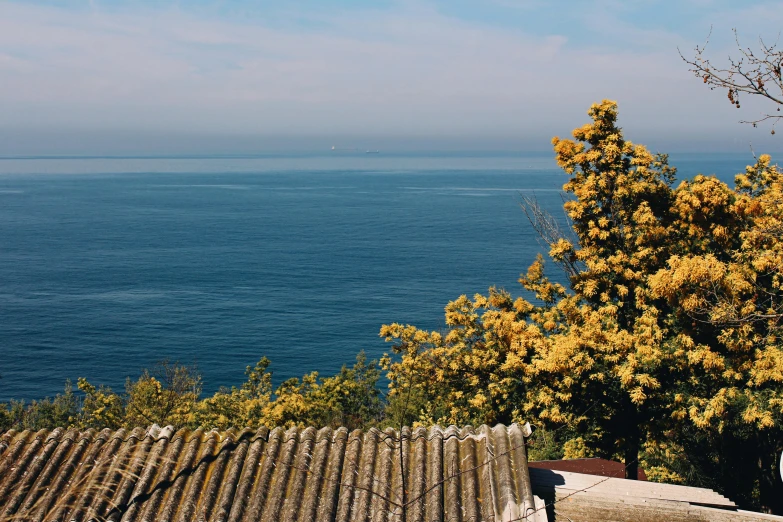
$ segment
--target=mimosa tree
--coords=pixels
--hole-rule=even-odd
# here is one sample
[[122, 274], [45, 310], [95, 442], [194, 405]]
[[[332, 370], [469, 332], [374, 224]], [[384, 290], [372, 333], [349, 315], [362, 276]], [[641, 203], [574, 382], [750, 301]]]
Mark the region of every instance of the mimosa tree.
[[[528, 299], [492, 288], [488, 295], [463, 296], [446, 306], [446, 332], [426, 332], [409, 325], [389, 324], [380, 331], [402, 356], [396, 360], [387, 357], [393, 403], [414, 397], [419, 421], [444, 423], [529, 421], [548, 428], [564, 428], [569, 435], [563, 449], [567, 457], [596, 455], [624, 460], [627, 478], [635, 478], [639, 461], [649, 454], [666, 454], [670, 464], [651, 470], [661, 478], [686, 480], [678, 467], [683, 462], [692, 469], [728, 468], [733, 457], [721, 453], [720, 443], [756, 440], [748, 435], [762, 429], [770, 441], [780, 433], [782, 357], [774, 308], [780, 309], [780, 216], [780, 174], [765, 155], [739, 179], [734, 190], [714, 178], [701, 176], [674, 189], [675, 172], [664, 157], [626, 140], [617, 124], [617, 104], [606, 100], [590, 108], [591, 123], [574, 130], [574, 140], [553, 139], [557, 162], [570, 177], [563, 190], [571, 196], [564, 204], [574, 235], [545, 234], [550, 258], [566, 268], [569, 283], [565, 287], [546, 278], [541, 256], [520, 280]], [[743, 485], [729, 483], [728, 476], [718, 476], [719, 486], [747, 505], [773, 470], [768, 465], [773, 446], [753, 446], [754, 467]], [[758, 319], [729, 327], [722, 320], [734, 313]], [[762, 503], [771, 507], [772, 495], [762, 488]], [[750, 299], [756, 306], [741, 305]]]

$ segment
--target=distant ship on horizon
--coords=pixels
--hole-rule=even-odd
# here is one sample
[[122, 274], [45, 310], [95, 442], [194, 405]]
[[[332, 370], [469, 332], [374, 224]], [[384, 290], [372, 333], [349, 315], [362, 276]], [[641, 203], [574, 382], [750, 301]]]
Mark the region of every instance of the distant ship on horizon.
[[[358, 151], [359, 149], [355, 147], [338, 147], [333, 145], [331, 148], [332, 151]], [[380, 151], [376, 149], [376, 150], [367, 149], [365, 152], [367, 154], [378, 154], [381, 152]]]

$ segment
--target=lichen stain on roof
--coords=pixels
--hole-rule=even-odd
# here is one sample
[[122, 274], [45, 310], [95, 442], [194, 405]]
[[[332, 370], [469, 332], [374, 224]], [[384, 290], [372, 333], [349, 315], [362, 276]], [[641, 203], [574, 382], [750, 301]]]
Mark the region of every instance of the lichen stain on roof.
[[[399, 433], [393, 429], [358, 431], [307, 428], [209, 431], [152, 427], [148, 429], [88, 431], [67, 430], [8, 432], [0, 437], [0, 520], [223, 521], [302, 521], [400, 521], [401, 505], [405, 504], [406, 522], [498, 522], [520, 518], [528, 508], [539, 507], [532, 496], [522, 429], [518, 425], [492, 427], [402, 429], [402, 460], [399, 449]], [[405, 474], [406, 498], [402, 494], [401, 459]], [[527, 520], [547, 520], [541, 510]]]

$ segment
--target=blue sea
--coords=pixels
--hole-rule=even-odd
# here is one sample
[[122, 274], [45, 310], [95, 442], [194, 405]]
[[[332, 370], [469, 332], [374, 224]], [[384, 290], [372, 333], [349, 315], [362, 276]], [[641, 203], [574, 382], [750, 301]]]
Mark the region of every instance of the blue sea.
[[[65, 380], [81, 377], [122, 390], [127, 377], [136, 378], [142, 369], [164, 359], [197, 365], [203, 375], [205, 393], [244, 382], [244, 367], [268, 355], [275, 381], [317, 370], [323, 374], [335, 373], [362, 349], [373, 359], [392, 348], [377, 336], [382, 323], [409, 323], [433, 330], [444, 327], [443, 306], [460, 295], [486, 291], [492, 284], [518, 293], [517, 278], [543, 249], [519, 205], [522, 195], [532, 195], [555, 216], [562, 215], [562, 186], [567, 177], [557, 168], [551, 153], [365, 153], [324, 151], [246, 156], [170, 157], [0, 157], [0, 400], [42, 398], [62, 391]], [[712, 172], [729, 182], [753, 158], [748, 154], [680, 154], [671, 157], [683, 177]]]

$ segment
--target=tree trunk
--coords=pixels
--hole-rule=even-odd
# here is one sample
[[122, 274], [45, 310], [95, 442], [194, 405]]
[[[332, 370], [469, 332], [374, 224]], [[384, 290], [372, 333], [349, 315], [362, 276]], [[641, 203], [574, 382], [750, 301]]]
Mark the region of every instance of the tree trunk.
[[625, 479], [638, 480], [638, 463], [641, 437], [638, 420], [638, 413], [637, 408], [626, 395], [626, 400], [625, 415], [623, 421], [626, 425], [626, 433], [624, 449]]
[[626, 445], [624, 458], [625, 470], [625, 479], [638, 480], [638, 471], [639, 465], [638, 461], [640, 444], [638, 431], [637, 429], [635, 434], [629, 436], [628, 440], [626, 441]]
[[759, 500], [763, 511], [774, 514], [779, 515], [783, 513], [783, 483], [781, 483], [780, 470], [778, 466], [780, 455], [775, 444], [769, 445], [762, 445], [758, 463], [759, 467], [758, 471], [759, 479]]

